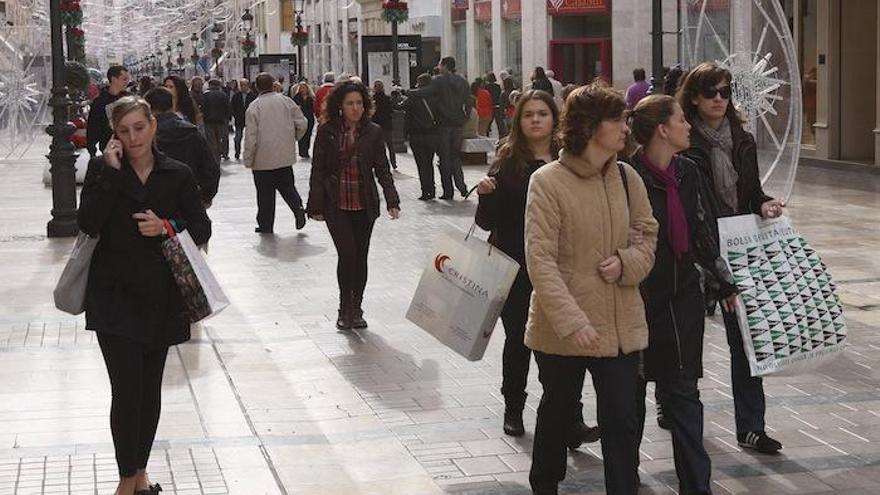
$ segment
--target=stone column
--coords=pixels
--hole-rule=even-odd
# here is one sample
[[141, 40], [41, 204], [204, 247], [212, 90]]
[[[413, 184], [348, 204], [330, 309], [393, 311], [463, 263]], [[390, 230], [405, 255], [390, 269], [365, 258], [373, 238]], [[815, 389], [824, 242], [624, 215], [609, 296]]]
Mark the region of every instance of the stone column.
[[441, 7], [442, 31], [441, 44], [441, 57], [451, 56], [455, 56], [455, 31], [453, 27], [451, 10], [452, 0], [441, 0]]
[[477, 46], [478, 44], [478, 34], [477, 25], [475, 17], [475, 10], [474, 0], [469, 0], [469, 7], [466, 13], [466, 29], [467, 45], [467, 66], [461, 68], [466, 70], [468, 74], [462, 74], [469, 81], [476, 77], [480, 71], [480, 51]]
[[838, 159], [840, 155], [839, 127], [840, 123], [840, 98], [839, 94], [840, 82], [840, 9], [839, 2], [835, 0], [817, 0], [817, 51], [820, 62], [818, 66], [817, 99], [817, 109], [816, 122], [814, 126], [816, 138], [816, 157], [828, 159]]
[[[281, 21], [282, 21], [281, 8], [279, 0], [267, 0], [265, 6], [266, 15], [264, 19], [266, 28], [266, 51], [269, 53], [280, 53], [281, 50], [280, 45]], [[273, 11], [275, 15], [270, 15]]]
[[506, 34], [504, 28], [504, 21], [501, 14], [501, 6], [502, 0], [492, 0], [492, 41], [493, 45], [492, 60], [492, 70], [497, 78], [500, 72], [504, 70], [506, 58], [507, 44]]
[[522, 5], [522, 61], [523, 65], [521, 74], [523, 86], [528, 86], [530, 82], [529, 77], [536, 66], [547, 68], [549, 63], [550, 20], [547, 11], [547, 0], [523, 0]]
[[877, 73], [876, 90], [877, 94], [876, 111], [875, 109], [876, 126], [874, 130], [875, 148], [875, 165], [880, 166], [880, 7], [878, 7], [877, 34]]

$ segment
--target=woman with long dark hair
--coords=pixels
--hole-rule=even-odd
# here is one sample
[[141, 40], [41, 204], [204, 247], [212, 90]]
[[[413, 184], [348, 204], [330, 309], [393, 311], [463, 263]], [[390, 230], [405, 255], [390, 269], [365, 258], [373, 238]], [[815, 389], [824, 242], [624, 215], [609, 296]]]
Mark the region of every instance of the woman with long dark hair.
[[[693, 69], [681, 80], [677, 98], [689, 123], [693, 126], [690, 148], [684, 154], [695, 162], [708, 179], [714, 194], [714, 203], [719, 217], [754, 214], [767, 218], [775, 218], [782, 214], [784, 203], [766, 195], [761, 186], [756, 143], [753, 136], [743, 128], [742, 121], [732, 102], [732, 75], [728, 70], [714, 63], [703, 63]], [[781, 443], [766, 434], [764, 417], [766, 409], [762, 378], [751, 376], [739, 326], [735, 312], [729, 307], [722, 312], [731, 354], [731, 377], [734, 399], [737, 439], [740, 446], [764, 453], [774, 453], [782, 448]]]
[[[529, 483], [536, 495], [555, 494], [566, 473], [566, 433], [574, 421], [573, 413], [581, 396], [585, 372], [589, 369], [596, 394], [606, 491], [610, 494], [634, 495], [638, 488], [637, 474], [639, 437], [637, 403], [639, 354], [648, 344], [648, 332], [639, 286], [653, 265], [657, 228], [643, 182], [636, 172], [616, 158], [626, 145], [628, 129], [624, 115], [627, 106], [622, 94], [598, 82], [577, 89], [567, 98], [560, 122], [562, 146], [559, 159], [542, 167], [532, 175], [528, 193], [525, 224], [526, 262], [533, 289], [525, 338], [526, 345], [534, 351], [543, 392], [538, 411]], [[630, 233], [635, 226], [642, 228], [641, 242], [630, 243]]]
[[367, 89], [361, 82], [346, 81], [338, 84], [329, 95], [321, 124], [318, 129], [314, 147], [307, 212], [312, 219], [326, 222], [338, 254], [337, 276], [340, 292], [337, 328], [344, 330], [366, 328], [367, 324], [363, 317], [362, 303], [367, 279], [367, 266], [369, 246], [373, 226], [380, 213], [380, 201], [376, 180], [382, 187], [388, 213], [393, 220], [400, 216], [399, 197], [391, 174], [381, 127], [371, 122], [372, 100]]
[[711, 462], [703, 444], [703, 409], [697, 381], [702, 377], [702, 357], [704, 326], [703, 298], [697, 263], [721, 281], [722, 305], [729, 310], [735, 304], [736, 290], [732, 277], [720, 255], [717, 239], [716, 220], [707, 204], [709, 194], [696, 164], [680, 154], [690, 146], [690, 126], [681, 107], [673, 97], [665, 95], [651, 95], [638, 102], [632, 112], [630, 124], [634, 139], [641, 146], [632, 157], [630, 162], [643, 179], [659, 229], [654, 267], [641, 287], [649, 330], [649, 344], [643, 355], [643, 381], [640, 388], [641, 427], [644, 423], [645, 382], [655, 381], [657, 399], [672, 435], [675, 466], [680, 484], [679, 493], [691, 495], [710, 495]]
[[298, 141], [298, 149], [300, 157], [305, 158], [309, 158], [313, 132], [315, 121], [315, 96], [310, 86], [307, 82], [303, 81], [293, 86], [292, 85], [290, 92], [295, 103], [300, 106], [307, 120], [308, 126], [305, 135]]
[[163, 82], [164, 87], [171, 91], [174, 101], [174, 111], [180, 115], [192, 124], [196, 125], [196, 109], [186, 83], [183, 79], [175, 75], [168, 75]]
[[[502, 361], [502, 382], [501, 393], [505, 400], [505, 409], [503, 427], [505, 434], [512, 436], [522, 436], [525, 432], [522, 417], [526, 399], [526, 388], [531, 352], [524, 342], [524, 337], [532, 289], [526, 266], [524, 236], [527, 191], [532, 174], [544, 165], [558, 158], [560, 143], [556, 135], [560, 115], [551, 95], [539, 90], [528, 90], [517, 102], [509, 134], [499, 148], [488, 174], [478, 185], [479, 202], [475, 220], [480, 227], [491, 232], [490, 242], [519, 263], [520, 269], [509, 294], [501, 316], [505, 331], [505, 340]], [[567, 434], [567, 446], [574, 449], [584, 442], [593, 442], [599, 439], [599, 429], [587, 427], [583, 422], [582, 407], [578, 404], [577, 410], [572, 412], [576, 418]]]
[[532, 84], [531, 89], [542, 90], [555, 97], [555, 95], [552, 84], [547, 76], [543, 67], [539, 66], [535, 68], [531, 77]]
[[110, 423], [120, 481], [114, 495], [151, 495], [162, 489], [150, 484], [146, 469], [160, 416], [162, 378], [169, 347], [190, 340], [190, 321], [181, 295], [161, 248], [162, 241], [184, 227], [196, 244], [206, 244], [211, 234], [211, 225], [201, 201], [196, 180], [189, 166], [163, 155], [153, 144], [158, 124], [148, 103], [139, 97], [129, 96], [120, 99], [114, 104], [110, 117], [114, 134], [101, 156], [90, 160], [81, 195], [78, 224], [81, 231], [100, 239], [92, 256], [85, 299], [86, 329], [95, 331], [109, 376], [112, 394]]

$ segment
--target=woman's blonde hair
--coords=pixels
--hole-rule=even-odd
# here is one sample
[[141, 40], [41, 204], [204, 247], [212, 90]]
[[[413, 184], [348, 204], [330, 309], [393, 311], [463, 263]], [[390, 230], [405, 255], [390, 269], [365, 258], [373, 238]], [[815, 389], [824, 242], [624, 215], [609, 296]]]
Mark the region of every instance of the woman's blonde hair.
[[136, 111], [141, 111], [148, 121], [154, 118], [152, 114], [150, 105], [146, 100], [139, 96], [127, 96], [121, 98], [109, 106], [107, 110], [111, 128], [115, 130], [121, 120], [127, 115]]

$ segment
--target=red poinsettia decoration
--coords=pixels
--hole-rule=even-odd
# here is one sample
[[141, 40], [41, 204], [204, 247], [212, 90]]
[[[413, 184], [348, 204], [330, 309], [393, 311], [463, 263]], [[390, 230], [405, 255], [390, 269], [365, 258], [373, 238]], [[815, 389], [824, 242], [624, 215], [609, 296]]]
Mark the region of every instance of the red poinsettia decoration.
[[298, 47], [307, 45], [309, 40], [309, 34], [307, 30], [302, 28], [303, 27], [299, 27], [291, 33], [291, 44]]
[[75, 27], [72, 27], [67, 29], [67, 33], [72, 37], [77, 38], [82, 38], [85, 34], [83, 30], [79, 28]]
[[387, 22], [395, 22], [400, 23], [405, 22], [408, 18], [408, 6], [407, 2], [399, 0], [384, 0], [382, 6], [382, 18]]

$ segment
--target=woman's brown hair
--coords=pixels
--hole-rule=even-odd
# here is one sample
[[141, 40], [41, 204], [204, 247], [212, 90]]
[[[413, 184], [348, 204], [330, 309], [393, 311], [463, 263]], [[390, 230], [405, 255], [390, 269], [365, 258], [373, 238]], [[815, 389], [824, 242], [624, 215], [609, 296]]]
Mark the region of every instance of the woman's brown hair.
[[529, 146], [528, 141], [522, 130], [521, 121], [525, 105], [530, 101], [537, 100], [544, 102], [550, 109], [553, 119], [553, 129], [551, 135], [551, 151], [554, 155], [558, 152], [559, 144], [556, 134], [559, 123], [559, 111], [552, 97], [547, 92], [540, 90], [529, 90], [524, 93], [517, 100], [508, 136], [499, 147], [496, 153], [496, 158], [489, 171], [489, 175], [495, 175], [504, 167], [514, 167], [519, 171], [524, 170], [524, 163], [535, 159]]
[[577, 88], [566, 99], [564, 107], [560, 120], [560, 133], [562, 145], [567, 152], [577, 155], [581, 155], [598, 127], [605, 120], [619, 119], [623, 117], [627, 107], [623, 94], [619, 91], [612, 88], [604, 81], [598, 79], [588, 85]]
[[658, 126], [668, 122], [676, 110], [677, 100], [670, 96], [666, 95], [650, 95], [640, 100], [632, 111], [629, 118], [629, 125], [631, 129], [631, 135], [638, 144], [645, 146], [650, 142]]
[[136, 111], [141, 111], [145, 118], [150, 122], [154, 118], [152, 114], [150, 105], [145, 99], [139, 96], [127, 96], [122, 98], [111, 104], [110, 115], [110, 119], [111, 128], [115, 130], [121, 120], [127, 115]]
[[360, 82], [348, 80], [337, 84], [328, 96], [322, 116], [322, 125], [330, 125], [337, 127], [341, 124], [343, 119], [342, 108], [342, 103], [345, 97], [350, 93], [355, 92], [360, 94], [363, 100], [363, 105], [364, 111], [360, 121], [360, 126], [365, 125], [371, 121], [371, 116], [373, 108], [373, 101], [369, 94], [368, 89]]
[[[720, 83], [724, 82], [732, 86], [733, 77], [729, 70], [715, 63], [705, 62], [697, 66], [683, 76], [680, 80], [676, 97], [681, 106], [688, 121], [693, 125], [700, 117], [697, 105], [693, 103], [694, 99], [698, 98], [703, 90], [714, 88]], [[732, 125], [741, 127], [743, 121], [734, 106], [733, 96], [729, 100], [726, 115]]]

